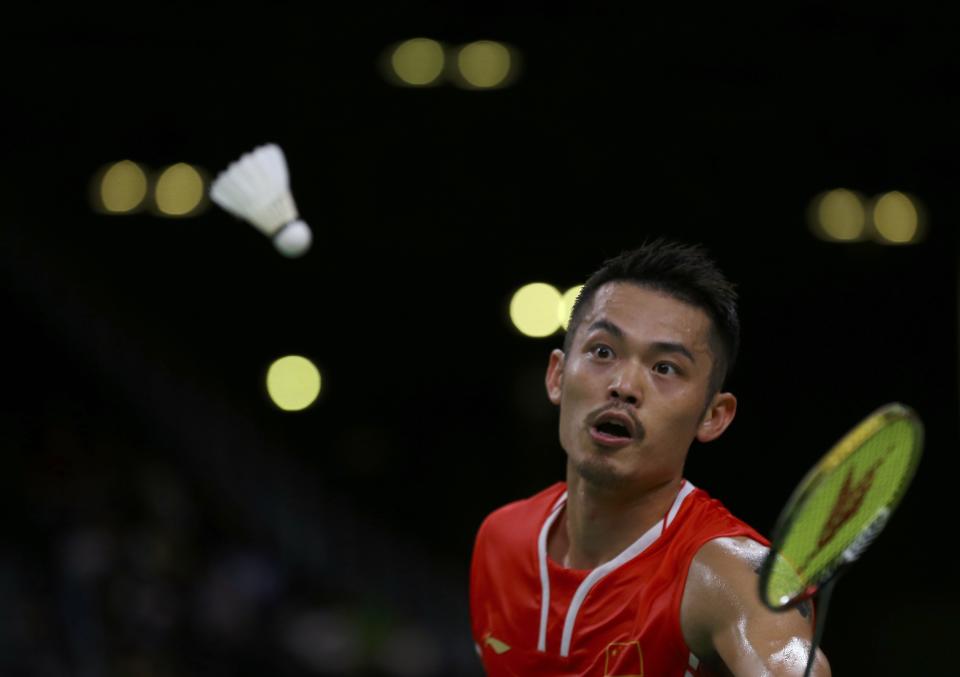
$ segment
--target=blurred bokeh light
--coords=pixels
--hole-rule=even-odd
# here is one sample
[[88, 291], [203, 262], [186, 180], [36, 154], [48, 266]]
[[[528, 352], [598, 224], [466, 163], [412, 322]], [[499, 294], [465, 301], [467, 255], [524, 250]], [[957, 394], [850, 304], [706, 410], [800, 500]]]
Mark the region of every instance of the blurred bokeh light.
[[445, 63], [444, 50], [441, 44], [434, 40], [426, 38], [415, 38], [399, 43], [390, 51], [388, 75], [392, 75], [391, 80], [399, 80], [398, 84], [416, 87], [423, 87], [437, 83], [444, 69]]
[[536, 282], [525, 285], [516, 291], [511, 300], [509, 310], [510, 319], [516, 328], [524, 335], [537, 338], [549, 336], [556, 332], [560, 327], [558, 308], [563, 300], [560, 293], [554, 286], [541, 282]]
[[508, 84], [515, 78], [514, 55], [513, 51], [502, 43], [486, 40], [482, 40], [466, 44], [457, 51], [456, 64], [459, 76], [464, 80], [461, 84], [471, 88], [486, 89], [502, 87]]
[[307, 408], [315, 401], [321, 390], [321, 376], [319, 371], [309, 359], [298, 355], [288, 355], [277, 360], [269, 367], [266, 380], [267, 391], [272, 401], [281, 409], [287, 411], [298, 411]]
[[111, 213], [119, 214], [132, 212], [142, 205], [147, 194], [148, 182], [145, 171], [137, 164], [129, 160], [122, 160], [106, 167], [99, 172], [95, 181], [96, 189], [93, 193], [93, 205], [96, 209]]
[[560, 305], [558, 310], [561, 326], [563, 330], [567, 330], [569, 323], [571, 314], [577, 298], [584, 285], [577, 285], [567, 290], [562, 296]]
[[201, 173], [195, 167], [181, 162], [167, 167], [159, 176], [154, 187], [154, 197], [157, 210], [164, 215], [178, 217], [190, 215], [198, 211], [204, 202], [205, 188], [205, 181]]
[[844, 188], [838, 188], [818, 195], [811, 201], [810, 226], [816, 236], [829, 241], [849, 242], [859, 240], [864, 236], [866, 223], [866, 213], [863, 200], [858, 193]]
[[915, 202], [907, 195], [898, 191], [891, 191], [877, 198], [873, 206], [872, 214], [874, 226], [879, 241], [891, 244], [907, 244], [915, 242], [919, 239], [921, 222], [918, 208]]

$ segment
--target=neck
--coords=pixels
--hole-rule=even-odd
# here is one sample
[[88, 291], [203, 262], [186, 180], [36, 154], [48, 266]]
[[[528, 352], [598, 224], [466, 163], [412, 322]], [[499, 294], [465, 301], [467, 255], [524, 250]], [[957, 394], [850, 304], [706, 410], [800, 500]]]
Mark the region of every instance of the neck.
[[555, 561], [569, 568], [580, 569], [592, 569], [613, 559], [645, 533], [666, 515], [675, 500], [681, 485], [682, 477], [673, 478], [639, 492], [635, 491], [626, 495], [606, 488], [599, 488], [583, 479], [576, 470], [568, 465], [567, 475], [568, 495], [565, 508], [555, 528], [555, 533], [551, 541], [550, 554]]

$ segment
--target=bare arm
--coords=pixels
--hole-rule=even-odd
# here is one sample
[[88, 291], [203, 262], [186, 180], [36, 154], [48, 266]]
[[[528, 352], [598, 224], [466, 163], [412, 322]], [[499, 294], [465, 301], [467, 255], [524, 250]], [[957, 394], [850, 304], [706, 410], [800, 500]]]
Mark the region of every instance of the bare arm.
[[[701, 659], [736, 676], [800, 677], [804, 674], [813, 632], [813, 619], [809, 604], [783, 612], [772, 612], [761, 602], [758, 591], [759, 567], [767, 551], [764, 546], [745, 538], [724, 538], [711, 541], [702, 547], [692, 562], [681, 607], [681, 626], [688, 646]], [[826, 657], [818, 649], [816, 661], [811, 674], [815, 677], [830, 677], [831, 673]]]

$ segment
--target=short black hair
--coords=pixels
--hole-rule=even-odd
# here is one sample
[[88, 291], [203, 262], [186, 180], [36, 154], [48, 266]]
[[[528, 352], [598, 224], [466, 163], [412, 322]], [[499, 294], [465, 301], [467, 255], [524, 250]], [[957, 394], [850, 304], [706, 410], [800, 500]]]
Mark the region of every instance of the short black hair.
[[579, 293], [573, 308], [564, 343], [564, 352], [568, 352], [574, 336], [598, 289], [606, 283], [624, 281], [664, 293], [705, 311], [712, 321], [711, 344], [714, 354], [714, 362], [710, 382], [713, 393], [721, 390], [735, 364], [740, 342], [740, 326], [737, 308], [737, 293], [734, 285], [723, 274], [703, 246], [681, 243], [660, 237], [605, 261], [601, 268], [591, 275]]

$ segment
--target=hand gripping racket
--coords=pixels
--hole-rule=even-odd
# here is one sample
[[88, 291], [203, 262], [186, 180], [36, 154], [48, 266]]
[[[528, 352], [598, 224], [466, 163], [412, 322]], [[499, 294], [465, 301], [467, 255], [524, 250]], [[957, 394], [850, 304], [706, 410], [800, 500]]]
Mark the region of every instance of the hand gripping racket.
[[830, 596], [839, 574], [862, 554], [883, 528], [907, 489], [916, 471], [923, 447], [923, 426], [916, 414], [904, 405], [892, 403], [875, 411], [840, 440], [808, 473], [796, 488], [777, 520], [770, 550], [761, 568], [760, 597], [773, 610], [786, 610], [817, 595], [816, 625], [805, 675], [809, 677], [822, 633]]

